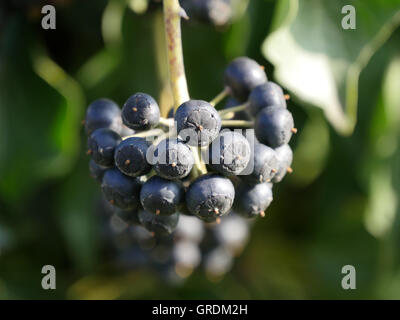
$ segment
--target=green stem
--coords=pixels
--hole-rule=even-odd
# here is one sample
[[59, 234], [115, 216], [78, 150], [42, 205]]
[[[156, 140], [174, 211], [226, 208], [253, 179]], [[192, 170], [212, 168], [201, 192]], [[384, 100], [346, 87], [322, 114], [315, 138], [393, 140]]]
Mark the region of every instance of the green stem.
[[197, 177], [199, 176], [207, 173], [207, 169], [205, 164], [204, 163], [201, 159], [201, 148], [199, 147], [194, 147], [192, 146], [190, 147], [193, 153], [195, 162], [195, 166], [193, 167], [197, 170], [197, 174], [196, 172], [195, 177]]
[[140, 132], [136, 134], [131, 135], [123, 137], [123, 141], [124, 140], [128, 138], [135, 137], [144, 137], [159, 136], [164, 134], [165, 133], [163, 130], [159, 129], [153, 129], [151, 130]]
[[246, 128], [250, 128], [254, 127], [254, 123], [253, 121], [237, 120], [222, 120], [222, 125], [223, 127], [227, 127]]
[[181, 8], [178, 0], [164, 0], [164, 20], [166, 36], [167, 47], [169, 67], [170, 83], [174, 98], [174, 107], [175, 111], [183, 102], [189, 101], [189, 96], [184, 67], [181, 33]]
[[157, 68], [159, 87], [159, 95], [158, 99], [161, 113], [162, 116], [166, 116], [173, 105], [173, 98], [170, 86], [168, 67], [168, 62], [167, 53], [165, 49], [165, 42], [166, 44], [163, 12], [161, 10], [157, 10], [154, 14], [153, 27], [153, 35], [155, 54], [155, 60]]
[[159, 121], [159, 125], [160, 124], [167, 127], [172, 127], [174, 124], [174, 119], [170, 119], [161, 117]]
[[219, 103], [230, 94], [230, 89], [227, 87], [225, 87], [223, 91], [222, 91], [214, 98], [209, 102], [211, 105], [215, 106]]
[[219, 111], [219, 114], [221, 117], [229, 113], [233, 113], [237, 112], [242, 111], [248, 108], [249, 104], [247, 101], [246, 103], [229, 108], [225, 109]]
[[[170, 82], [174, 100], [174, 111], [183, 103], [190, 99], [187, 84], [184, 67], [181, 32], [181, 26], [182, 8], [180, 7], [179, 0], [164, 0], [164, 20], [166, 36]], [[197, 159], [195, 167], [199, 174], [203, 174], [207, 172], [205, 164], [200, 161], [201, 157], [198, 147], [196, 151], [192, 149], [196, 159]]]

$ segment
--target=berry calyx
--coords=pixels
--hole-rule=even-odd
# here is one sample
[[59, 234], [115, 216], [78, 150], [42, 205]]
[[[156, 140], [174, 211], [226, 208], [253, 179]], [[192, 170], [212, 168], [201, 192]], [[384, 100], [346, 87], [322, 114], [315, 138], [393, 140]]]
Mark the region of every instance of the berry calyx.
[[142, 93], [136, 93], [127, 100], [124, 105], [122, 111], [122, 120], [125, 125], [130, 128], [134, 130], [146, 130], [150, 129], [154, 127], [159, 123], [160, 117], [160, 112], [159, 107], [156, 101], [149, 95]]
[[278, 167], [277, 172], [273, 178], [272, 181], [274, 183], [280, 183], [287, 173], [292, 173], [292, 168], [290, 167], [292, 163], [293, 159], [293, 154], [292, 150], [289, 145], [285, 144], [275, 149], [277, 160], [278, 158]]
[[215, 221], [215, 219], [228, 213], [232, 206], [235, 195], [234, 187], [232, 183], [228, 178], [215, 174], [208, 174], [200, 177], [191, 183], [186, 193], [186, 205], [191, 213], [206, 221]]
[[191, 146], [207, 146], [217, 137], [221, 128], [221, 119], [218, 113], [212, 105], [205, 101], [199, 100], [190, 100], [180, 105], [176, 112], [174, 117], [177, 128], [178, 135]]
[[182, 140], [178, 139], [165, 139], [157, 145], [154, 154], [155, 159], [154, 168], [157, 174], [163, 178], [172, 180], [181, 179], [187, 177], [191, 171], [193, 167], [194, 163], [194, 157], [192, 151]]
[[267, 145], [273, 148], [276, 148], [289, 142], [293, 133], [297, 132], [297, 129], [294, 128], [294, 122], [292, 114], [288, 110], [283, 108], [280, 106], [272, 106], [262, 109], [258, 114], [255, 121], [255, 131], [257, 139], [262, 143]]
[[114, 155], [115, 149], [120, 142], [121, 142], [121, 138], [118, 133], [106, 128], [101, 128], [94, 131], [90, 136], [87, 143], [88, 147], [87, 152], [97, 164], [102, 166], [109, 167], [113, 166], [114, 162]]
[[137, 177], [149, 173], [151, 169], [151, 165], [147, 161], [147, 153], [149, 148], [149, 144], [144, 138], [136, 137], [131, 137], [124, 140], [116, 147], [114, 157], [115, 164], [121, 172], [127, 175], [133, 177]]
[[214, 170], [222, 174], [231, 175], [239, 175], [247, 166], [250, 160], [251, 154], [251, 149], [248, 141], [241, 133], [233, 131], [223, 131], [213, 142], [209, 147], [208, 151], [209, 153], [209, 164]]
[[273, 196], [271, 186], [267, 183], [262, 183], [254, 185], [244, 184], [246, 183], [240, 183], [235, 192], [241, 196], [235, 198], [234, 207], [235, 212], [247, 218], [252, 218], [258, 216], [264, 217], [266, 209], [267, 209], [273, 200]]
[[118, 169], [114, 168], [106, 171], [104, 174], [101, 187], [104, 195], [111, 204], [124, 210], [132, 210], [137, 209], [140, 203], [139, 198], [140, 193], [141, 183], [137, 178], [132, 178], [122, 174]]
[[142, 205], [145, 210], [154, 214], [159, 215], [170, 215], [177, 212], [184, 199], [184, 191], [180, 183], [174, 181], [168, 180], [162, 178], [157, 176], [153, 176], [147, 181], [143, 184], [140, 194], [140, 200]]
[[252, 151], [252, 155], [251, 159], [253, 160], [244, 171], [243, 175], [241, 175], [241, 179], [248, 183], [252, 184], [256, 184], [263, 183], [271, 181], [277, 172], [278, 166], [278, 160], [275, 151], [271, 148], [265, 145], [255, 142], [254, 147]]

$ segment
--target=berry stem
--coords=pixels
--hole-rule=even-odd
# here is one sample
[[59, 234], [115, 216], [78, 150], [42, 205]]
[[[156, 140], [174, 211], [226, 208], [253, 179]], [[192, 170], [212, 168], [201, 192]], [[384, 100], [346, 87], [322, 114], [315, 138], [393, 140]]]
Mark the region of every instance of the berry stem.
[[[179, 106], [190, 99], [189, 96], [187, 84], [184, 67], [184, 63], [181, 32], [181, 18], [185, 16], [183, 9], [180, 7], [179, 0], [164, 0], [164, 21], [165, 27], [168, 58], [170, 82], [174, 99], [174, 110], [176, 111]], [[208, 173], [205, 165], [201, 160], [201, 155], [198, 147], [197, 150], [193, 150], [194, 156], [195, 154], [196, 163], [195, 167], [200, 174]]]
[[206, 166], [202, 160], [201, 157], [201, 149], [200, 147], [196, 147], [190, 146], [194, 156], [195, 164], [194, 168], [195, 168], [197, 172], [194, 174], [194, 178], [204, 174], [207, 174], [207, 170]]
[[154, 129], [146, 131], [145, 131], [135, 134], [123, 137], [123, 141], [124, 140], [128, 138], [135, 137], [145, 137], [156, 136], [163, 135], [164, 133], [164, 131], [160, 129]]
[[231, 91], [230, 91], [229, 87], [225, 87], [223, 91], [222, 91], [215, 97], [209, 102], [212, 106], [215, 106], [230, 94]]
[[163, 140], [169, 137], [169, 134], [165, 132], [163, 132], [163, 134], [157, 136], [155, 140], [152, 143], [152, 145], [156, 146]]
[[250, 128], [254, 127], [254, 123], [253, 121], [237, 120], [222, 120], [222, 125], [223, 127], [227, 127], [246, 128]]
[[174, 107], [175, 111], [183, 102], [189, 101], [189, 96], [184, 67], [181, 33], [181, 22], [182, 10], [179, 3], [179, 0], [164, 0], [164, 20], [168, 57], [170, 82], [174, 98]]
[[160, 124], [167, 127], [172, 127], [174, 124], [174, 119], [169, 119], [161, 117], [159, 120], [159, 124]]
[[160, 90], [158, 100], [161, 113], [162, 116], [167, 116], [170, 109], [174, 104], [172, 92], [170, 86], [168, 67], [167, 51], [165, 47], [166, 40], [165, 36], [164, 17], [162, 11], [157, 10], [155, 13], [153, 23], [153, 35], [155, 54], [155, 61], [156, 63]]
[[229, 113], [233, 113], [237, 112], [242, 111], [248, 108], [249, 104], [247, 101], [246, 103], [232, 107], [225, 109], [219, 111], [220, 116], [223, 116]]

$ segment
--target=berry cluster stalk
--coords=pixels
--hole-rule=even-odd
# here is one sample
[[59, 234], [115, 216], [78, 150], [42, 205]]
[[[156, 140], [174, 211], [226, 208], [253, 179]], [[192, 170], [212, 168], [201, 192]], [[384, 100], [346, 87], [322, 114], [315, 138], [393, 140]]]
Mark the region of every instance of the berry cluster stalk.
[[[181, 18], [187, 18], [186, 14], [179, 4], [179, 0], [163, 0], [164, 16], [164, 20], [166, 36], [170, 82], [174, 100], [174, 110], [176, 111], [179, 106], [190, 99], [189, 96], [184, 66], [181, 31]], [[205, 165], [201, 160], [201, 152], [199, 148], [192, 148], [196, 161], [195, 167], [197, 170], [197, 175], [208, 173]]]
[[175, 111], [183, 102], [189, 101], [189, 96], [184, 67], [181, 33], [181, 26], [182, 8], [181, 8], [178, 0], [164, 0], [164, 20], [166, 36], [167, 47], [169, 67], [169, 71], [171, 87], [174, 99], [174, 107]]

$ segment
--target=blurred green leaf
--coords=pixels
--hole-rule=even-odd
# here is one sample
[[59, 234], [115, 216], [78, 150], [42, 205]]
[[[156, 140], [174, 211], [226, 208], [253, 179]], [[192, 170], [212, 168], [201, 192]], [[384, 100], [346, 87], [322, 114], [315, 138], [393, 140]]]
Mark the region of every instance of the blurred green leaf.
[[400, 117], [399, 111], [400, 101], [400, 96], [398, 88], [400, 87], [400, 57], [395, 57], [389, 65], [383, 81], [382, 94], [374, 113], [371, 123], [370, 136], [372, 148], [368, 159], [366, 165], [365, 171], [369, 173], [369, 189], [370, 197], [365, 216], [365, 222], [367, 230], [376, 237], [382, 237], [390, 230], [394, 221], [396, 212], [398, 205], [398, 194], [394, 188], [393, 181], [393, 167], [392, 162], [396, 155], [400, 141], [399, 129]]
[[24, 199], [35, 188], [35, 184], [46, 179], [63, 175], [68, 172], [77, 156], [78, 146], [79, 124], [81, 120], [83, 108], [83, 97], [78, 85], [72, 80], [52, 61], [42, 53], [33, 50], [30, 46], [29, 29], [20, 18], [8, 18], [0, 43], [0, 130], [3, 134], [0, 139], [0, 170], [1, 174], [0, 193], [5, 202], [10, 203]]
[[95, 209], [95, 200], [100, 192], [100, 187], [90, 176], [88, 170], [87, 157], [83, 155], [80, 160], [78, 166], [74, 168], [73, 174], [69, 176], [60, 189], [56, 205], [58, 208], [57, 222], [66, 242], [68, 253], [77, 270], [81, 272], [87, 272], [96, 267], [98, 255], [99, 229], [99, 217]]
[[102, 17], [102, 34], [105, 44], [105, 48], [99, 51], [92, 57], [85, 62], [78, 71], [77, 76], [78, 81], [82, 84], [85, 89], [89, 89], [93, 88], [106, 78], [112, 74], [121, 62], [122, 54], [122, 24], [127, 2], [120, 0], [110, 0], [104, 10]]
[[381, 237], [387, 233], [391, 228], [394, 221], [398, 203], [397, 195], [392, 185], [392, 169], [384, 162], [380, 162], [374, 169], [371, 174], [370, 180], [369, 191], [370, 195], [365, 214], [365, 222], [366, 228], [370, 233], [376, 237]]
[[294, 160], [293, 167], [295, 174], [293, 174], [291, 181], [298, 187], [307, 185], [315, 180], [320, 175], [324, 168], [330, 151], [330, 143], [329, 130], [326, 123], [323, 118], [323, 116], [315, 112], [310, 112], [310, 116], [304, 127], [299, 134], [297, 147], [294, 151]]
[[356, 9], [356, 30], [344, 30], [340, 24], [344, 16], [341, 12], [342, 7], [349, 3], [343, 0], [337, 1], [309, 0], [305, 1], [293, 0], [281, 0], [278, 6], [273, 31], [265, 41], [263, 47], [263, 53], [274, 65], [276, 69], [275, 74], [277, 80], [302, 100], [323, 109], [327, 118], [339, 133], [348, 134], [353, 132], [357, 120], [358, 84], [360, 74], [376, 51], [383, 45], [400, 23], [400, 5], [398, 0], [390, 0], [383, 2], [378, 0], [364, 1], [359, 0], [350, 2]]

